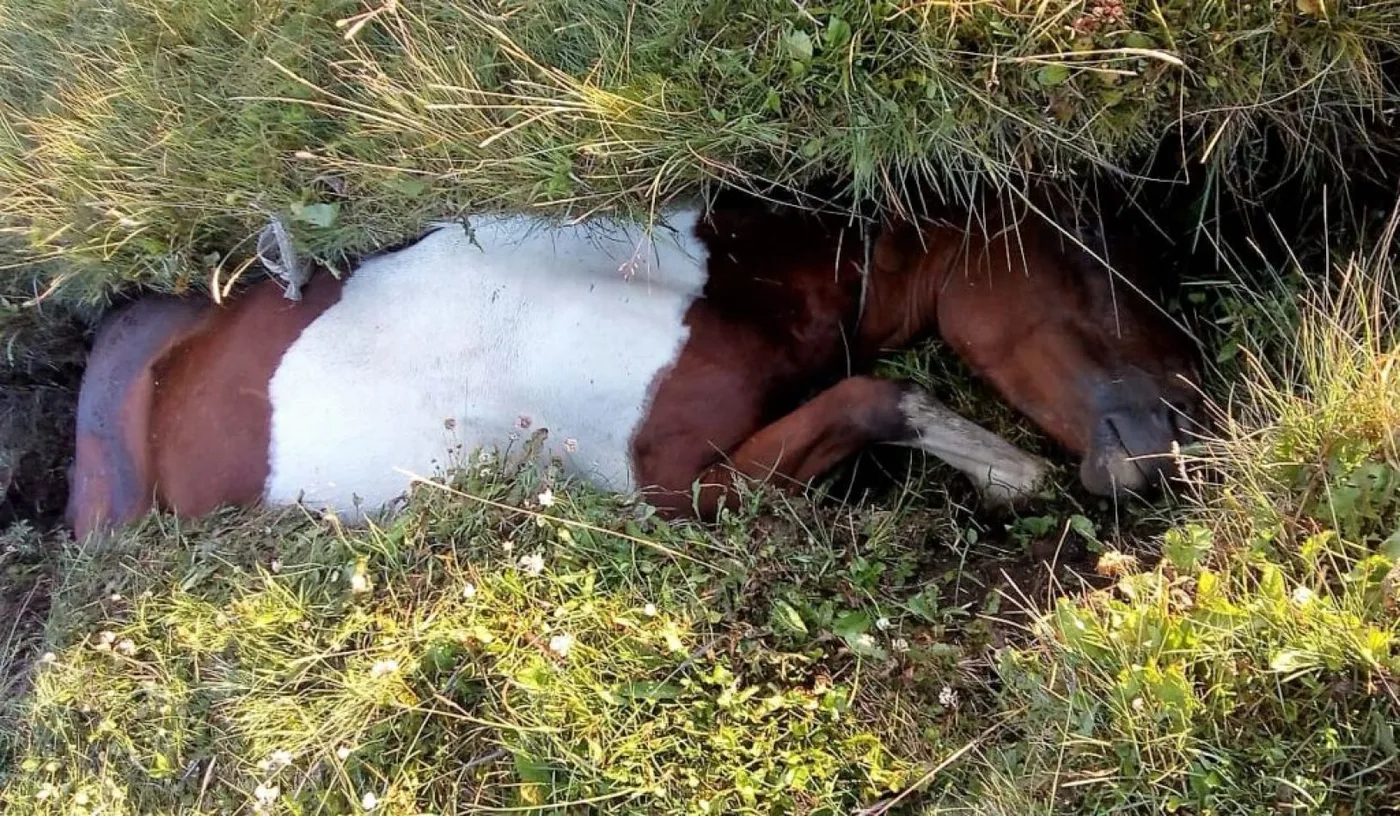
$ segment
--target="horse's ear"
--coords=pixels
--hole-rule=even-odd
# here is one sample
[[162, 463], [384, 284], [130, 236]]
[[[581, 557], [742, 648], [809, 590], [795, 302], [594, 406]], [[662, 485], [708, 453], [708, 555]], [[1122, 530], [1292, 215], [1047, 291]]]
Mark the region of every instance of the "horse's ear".
[[891, 272], [900, 272], [906, 269], [923, 251], [922, 237], [915, 225], [907, 220], [897, 217], [887, 222], [874, 243], [872, 254], [873, 264], [876, 270]]

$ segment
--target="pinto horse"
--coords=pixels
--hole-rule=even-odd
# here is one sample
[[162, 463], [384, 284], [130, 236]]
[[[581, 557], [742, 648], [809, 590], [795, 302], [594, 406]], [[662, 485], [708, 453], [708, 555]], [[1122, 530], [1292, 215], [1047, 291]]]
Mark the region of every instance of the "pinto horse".
[[802, 485], [869, 444], [914, 446], [943, 459], [975, 481], [988, 501], [1015, 501], [1040, 487], [1051, 466], [948, 409], [915, 385], [867, 375], [881, 354], [937, 333], [1008, 401], [1081, 460], [1080, 482], [1097, 495], [1143, 490], [1161, 479], [1173, 443], [1196, 410], [1193, 358], [1182, 335], [1134, 290], [1089, 269], [1054, 229], [1035, 218], [965, 225], [927, 220], [890, 223], [870, 239], [853, 220], [732, 197], [708, 209], [677, 207], [652, 231], [631, 223], [561, 225], [515, 213], [441, 225], [404, 248], [370, 257], [342, 277], [318, 273], [293, 303], [270, 278], [217, 306], [205, 298], [147, 297], [115, 312], [99, 327], [80, 391], [68, 521], [78, 536], [130, 522], [155, 508], [195, 517], [225, 505], [301, 503], [352, 520], [401, 498], [415, 474], [448, 464], [453, 452], [498, 447], [546, 428], [541, 454], [560, 460], [566, 472], [607, 489], [637, 492], [666, 514], [709, 516], [733, 501], [738, 477]]

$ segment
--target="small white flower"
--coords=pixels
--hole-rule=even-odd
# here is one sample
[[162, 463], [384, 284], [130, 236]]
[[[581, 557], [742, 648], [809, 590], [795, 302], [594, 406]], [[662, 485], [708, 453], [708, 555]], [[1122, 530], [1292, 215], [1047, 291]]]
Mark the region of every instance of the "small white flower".
[[371, 669], [371, 676], [376, 678], [388, 674], [399, 671], [400, 666], [397, 660], [393, 659], [384, 659], [376, 662]]
[[46, 782], [35, 795], [36, 799], [42, 802], [57, 796], [59, 792], [58, 788], [52, 783]]
[[884, 617], [882, 616], [876, 620], [875, 624], [877, 629], [880, 631], [886, 631], [891, 627], [891, 622], [888, 617]]
[[343, 761], [347, 759], [352, 754], [352, 749], [347, 746], [340, 746], [336, 752], [336, 756]]
[[1139, 697], [1135, 697], [1131, 702], [1131, 706], [1134, 712], [1140, 712], [1144, 709], [1145, 705], [1143, 698]]
[[268, 759], [269, 770], [279, 770], [290, 765], [294, 758], [291, 752], [283, 749], [280, 749], [273, 752]]
[[133, 641], [129, 639], [124, 639], [117, 643], [115, 647], [116, 651], [124, 655], [129, 656], [134, 655], [136, 651], [136, 648]]
[[862, 649], [873, 649], [876, 645], [874, 637], [867, 633], [861, 633], [855, 640], [858, 647]]
[[100, 644], [110, 646], [116, 641], [116, 634], [109, 630], [105, 630], [99, 633], [98, 640]]
[[362, 808], [367, 811], [374, 810], [378, 804], [378, 798], [373, 792], [367, 792], [362, 796], [361, 804]]
[[463, 585], [462, 594], [463, 598], [470, 600], [476, 596], [477, 590], [473, 583], [468, 582]]
[[551, 637], [548, 645], [550, 650], [561, 657], [566, 657], [573, 647], [575, 643], [575, 639], [571, 634], [564, 633]]
[[1313, 591], [1307, 587], [1299, 585], [1291, 594], [1291, 599], [1294, 604], [1301, 606], [1305, 605], [1312, 601], [1314, 597]]
[[142, 592], [140, 596], [141, 599], [149, 599], [153, 597], [153, 593], [151, 589], [147, 589]]
[[547, 488], [537, 496], [538, 503], [542, 507], [549, 507], [555, 504], [555, 498], [552, 489]]
[[74, 803], [81, 807], [87, 806], [90, 802], [90, 796], [85, 792], [79, 791], [74, 797]]
[[123, 596], [119, 593], [113, 592], [108, 598], [113, 602], [120, 602]]
[[272, 804], [280, 795], [280, 788], [260, 783], [255, 789], [254, 796], [259, 806], [266, 807]]
[[358, 594], [368, 591], [369, 587], [369, 583], [367, 578], [364, 574], [356, 572], [351, 579], [351, 591]]
[[658, 611], [656, 606], [652, 603], [647, 603], [643, 608], [643, 614], [649, 617], [655, 617]]
[[510, 555], [513, 551], [514, 547], [514, 541], [508, 540], [502, 543], [502, 547], [503, 551], [506, 555]]
[[902, 638], [896, 638], [892, 641], [891, 646], [894, 651], [901, 653], [907, 652], [909, 649], [909, 643], [906, 639], [901, 637]]
[[537, 552], [520, 558], [518, 563], [520, 568], [528, 574], [532, 576], [538, 576], [543, 572], [545, 565], [543, 555]]
[[52, 652], [45, 652], [40, 659], [40, 662], [44, 664], [51, 664], [56, 662], [56, 655]]
[[944, 686], [939, 693], [938, 701], [940, 705], [949, 708], [956, 708], [959, 699], [957, 691], [948, 686]]
[[280, 573], [283, 565], [282, 561], [279, 559], [273, 559], [270, 564], [271, 571], [275, 574]]

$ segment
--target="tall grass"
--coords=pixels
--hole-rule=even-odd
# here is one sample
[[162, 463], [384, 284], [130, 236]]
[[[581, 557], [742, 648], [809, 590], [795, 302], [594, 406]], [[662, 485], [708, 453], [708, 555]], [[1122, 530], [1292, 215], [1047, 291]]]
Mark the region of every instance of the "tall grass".
[[1025, 707], [1013, 740], [981, 755], [968, 802], [1033, 803], [1069, 802], [1083, 812], [1175, 810], [1200, 813], [1375, 812], [1398, 801], [1400, 776], [1395, 727], [1400, 718], [1400, 524], [1400, 372], [1396, 367], [1400, 287], [1391, 265], [1388, 234], [1375, 257], [1356, 256], [1338, 265], [1335, 274], [1253, 296], [1252, 320], [1239, 358], [1236, 388], [1223, 395], [1214, 428], [1189, 468], [1195, 486], [1180, 521], [1162, 538], [1159, 565], [1143, 572], [1117, 552], [1100, 561], [1100, 572], [1116, 580], [1110, 589], [1062, 601], [1035, 626], [1033, 644], [1003, 654], [998, 671], [1006, 704]]
[[509, 205], [584, 213], [599, 208], [641, 211], [715, 183], [800, 185], [820, 176], [846, 177], [860, 196], [912, 197], [915, 186], [957, 198], [980, 184], [1094, 166], [1135, 169], [1134, 158], [1173, 134], [1226, 180], [1244, 185], [1258, 168], [1265, 132], [1281, 134], [1288, 162], [1321, 169], [1355, 147], [1372, 156], [1385, 147], [1365, 135], [1365, 119], [1395, 99], [1379, 65], [1400, 38], [1400, 11], [1392, 4], [1189, 2], [910, 2], [758, 3], [664, 0], [647, 4], [460, 0], [374, 4], [321, 0], [312, 3], [5, 0], [0, 18], [0, 229], [23, 240], [5, 249], [2, 293], [21, 303], [43, 296], [94, 303], [133, 283], [169, 289], [226, 285], [246, 270], [250, 237], [272, 212], [288, 217], [302, 246], [327, 257], [373, 248], [460, 209]]

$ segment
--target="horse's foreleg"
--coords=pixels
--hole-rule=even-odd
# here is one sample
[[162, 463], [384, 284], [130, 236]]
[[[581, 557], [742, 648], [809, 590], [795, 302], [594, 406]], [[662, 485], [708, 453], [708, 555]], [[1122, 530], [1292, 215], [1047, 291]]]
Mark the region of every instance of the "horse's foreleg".
[[1030, 496], [1046, 481], [1051, 467], [1046, 460], [1021, 450], [1000, 436], [957, 414], [920, 389], [909, 389], [903, 396], [899, 407], [913, 436], [887, 441], [897, 444], [921, 449], [937, 457], [967, 475], [976, 484], [988, 506], [1013, 504]]
[[702, 517], [713, 517], [720, 507], [731, 506], [735, 499], [734, 483], [739, 478], [803, 485], [866, 446], [883, 443], [916, 447], [939, 457], [973, 478], [989, 502], [1013, 501], [1033, 492], [1048, 471], [1048, 463], [1022, 451], [994, 434], [944, 408], [924, 392], [907, 384], [861, 376], [844, 379], [792, 412], [765, 427], [739, 445], [724, 460], [698, 474], [698, 496], [658, 495], [656, 504], [678, 510], [680, 501], [696, 500], [695, 508]]

